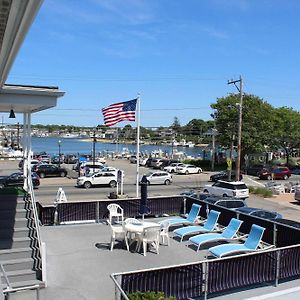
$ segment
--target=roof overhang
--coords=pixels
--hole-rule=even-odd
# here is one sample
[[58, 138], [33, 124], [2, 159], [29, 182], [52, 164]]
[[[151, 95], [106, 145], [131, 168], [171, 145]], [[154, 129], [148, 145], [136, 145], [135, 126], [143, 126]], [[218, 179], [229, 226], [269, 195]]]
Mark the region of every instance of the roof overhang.
[[41, 0], [0, 0], [0, 87], [3, 85], [7, 78], [9, 72], [17, 54], [26, 35], [41, 5], [43, 1]]
[[40, 111], [51, 108], [56, 106], [58, 97], [61, 97], [65, 94], [56, 87], [45, 87], [33, 86], [11, 85], [4, 85], [0, 91], [0, 112], [7, 112], [13, 109], [15, 113], [31, 113]]

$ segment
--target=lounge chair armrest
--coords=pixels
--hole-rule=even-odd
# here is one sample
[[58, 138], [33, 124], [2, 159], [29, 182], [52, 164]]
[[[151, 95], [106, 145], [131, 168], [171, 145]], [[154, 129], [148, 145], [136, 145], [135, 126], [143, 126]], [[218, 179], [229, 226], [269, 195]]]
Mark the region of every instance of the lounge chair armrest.
[[206, 220], [206, 219], [200, 216], [198, 216], [195, 223], [199, 224], [203, 224]]
[[236, 239], [242, 240], [246, 240], [248, 238], [249, 234], [246, 234], [238, 233]]
[[270, 249], [275, 248], [275, 245], [274, 245], [261, 241], [258, 247], [258, 248], [262, 250], [266, 250]]

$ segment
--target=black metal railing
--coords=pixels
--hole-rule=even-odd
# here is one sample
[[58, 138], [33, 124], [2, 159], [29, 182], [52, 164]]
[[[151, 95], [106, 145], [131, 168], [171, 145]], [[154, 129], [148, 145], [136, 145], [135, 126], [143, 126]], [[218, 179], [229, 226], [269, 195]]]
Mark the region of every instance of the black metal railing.
[[219, 259], [213, 259], [185, 265], [181, 265], [168, 267], [113, 274], [111, 276], [119, 285], [115, 300], [121, 299], [121, 295], [132, 293], [138, 291], [158, 291], [162, 292], [167, 296], [172, 296], [179, 300], [202, 297], [206, 299], [208, 295], [227, 292], [242, 288], [254, 286], [264, 283], [272, 283], [276, 285], [284, 279], [292, 278], [300, 275], [299, 261], [300, 245], [296, 245], [283, 248], [257, 252]]

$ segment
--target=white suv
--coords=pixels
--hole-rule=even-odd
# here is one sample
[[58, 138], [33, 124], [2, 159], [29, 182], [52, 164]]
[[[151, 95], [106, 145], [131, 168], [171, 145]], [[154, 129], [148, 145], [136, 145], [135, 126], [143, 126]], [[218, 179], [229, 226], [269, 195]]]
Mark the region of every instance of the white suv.
[[244, 182], [240, 182], [240, 181], [233, 182], [223, 181], [220, 180], [211, 185], [205, 185], [203, 191], [212, 195], [227, 197], [242, 198], [248, 198], [249, 196], [249, 190]]
[[77, 182], [77, 186], [80, 187], [84, 187], [87, 189], [93, 186], [106, 185], [110, 186], [111, 187], [116, 187], [117, 183], [117, 175], [116, 173], [108, 172], [97, 172], [99, 173], [89, 175], [87, 176], [78, 177]]
[[184, 164], [182, 163], [172, 163], [168, 166], [164, 167], [164, 169], [163, 170], [168, 172], [171, 173], [175, 173], [177, 168], [177, 167], [184, 166]]

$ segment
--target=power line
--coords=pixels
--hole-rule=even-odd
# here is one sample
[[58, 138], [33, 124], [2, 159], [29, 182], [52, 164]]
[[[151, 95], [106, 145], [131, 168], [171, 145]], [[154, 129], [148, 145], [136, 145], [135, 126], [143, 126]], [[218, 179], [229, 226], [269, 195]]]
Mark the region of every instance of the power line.
[[[193, 107], [187, 108], [188, 107], [184, 108], [168, 108], [150, 109], [143, 109], [140, 111], [173, 111], [190, 110], [199, 110], [208, 109], [208, 107]], [[92, 109], [74, 108], [56, 108], [51, 110], [62, 111], [96, 111], [98, 112], [102, 110], [100, 109]]]

